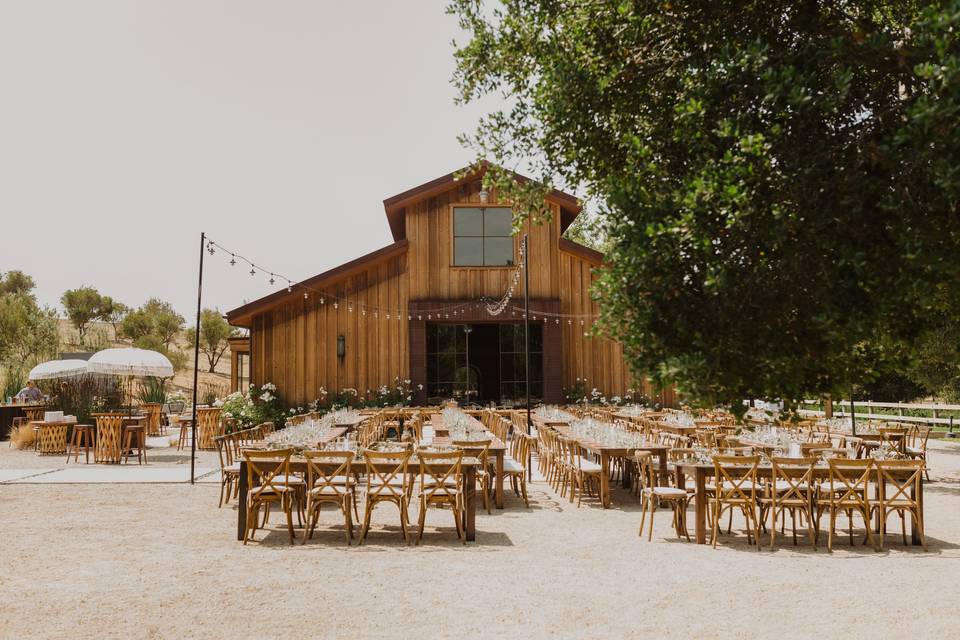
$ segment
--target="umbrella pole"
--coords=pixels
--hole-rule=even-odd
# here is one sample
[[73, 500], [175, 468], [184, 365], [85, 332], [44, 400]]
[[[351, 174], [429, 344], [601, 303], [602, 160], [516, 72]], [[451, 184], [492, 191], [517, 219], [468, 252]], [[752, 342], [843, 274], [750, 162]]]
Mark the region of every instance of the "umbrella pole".
[[205, 233], [201, 232], [198, 284], [198, 289], [194, 353], [194, 371], [192, 395], [192, 402], [191, 441], [191, 459], [190, 480], [191, 484], [195, 484], [195, 469], [197, 422], [198, 367], [199, 363], [199, 353], [201, 310], [204, 253]]

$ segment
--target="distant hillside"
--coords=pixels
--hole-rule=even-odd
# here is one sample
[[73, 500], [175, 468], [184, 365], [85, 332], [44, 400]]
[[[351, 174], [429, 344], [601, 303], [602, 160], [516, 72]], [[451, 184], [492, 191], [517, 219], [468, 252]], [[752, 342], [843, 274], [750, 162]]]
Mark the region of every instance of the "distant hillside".
[[[91, 322], [87, 332], [87, 346], [80, 346], [78, 333], [69, 320], [62, 319], [58, 321], [61, 344], [60, 352], [95, 351], [115, 347], [130, 347], [131, 343], [116, 337], [112, 324], [102, 322]], [[231, 363], [231, 355], [228, 349], [218, 363], [215, 374], [205, 371], [208, 367], [207, 360], [203, 353], [200, 354], [200, 369], [199, 384], [202, 393], [205, 389], [214, 390], [217, 395], [221, 397], [229, 391]], [[188, 392], [192, 389], [193, 379], [193, 362], [194, 344], [186, 342], [186, 333], [182, 332], [176, 337], [175, 346], [187, 356], [187, 365], [174, 376], [172, 387]]]

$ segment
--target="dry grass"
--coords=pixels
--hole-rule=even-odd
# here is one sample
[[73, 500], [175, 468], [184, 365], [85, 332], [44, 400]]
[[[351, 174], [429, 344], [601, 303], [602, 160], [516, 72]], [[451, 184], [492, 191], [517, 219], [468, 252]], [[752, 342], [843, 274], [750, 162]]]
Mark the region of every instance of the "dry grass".
[[14, 448], [20, 450], [24, 450], [33, 448], [36, 441], [37, 435], [31, 424], [23, 424], [16, 428], [11, 430], [9, 436], [10, 441]]

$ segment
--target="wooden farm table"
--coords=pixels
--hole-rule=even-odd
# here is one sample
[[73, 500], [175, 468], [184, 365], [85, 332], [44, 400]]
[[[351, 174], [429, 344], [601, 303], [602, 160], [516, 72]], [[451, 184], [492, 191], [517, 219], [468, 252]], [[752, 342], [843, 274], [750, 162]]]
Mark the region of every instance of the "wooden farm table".
[[697, 427], [684, 425], [662, 421], [657, 421], [656, 426], [660, 431], [664, 431], [678, 435], [685, 436], [691, 436], [695, 434]]
[[629, 462], [637, 451], [646, 451], [655, 455], [658, 459], [658, 466], [660, 481], [666, 483], [668, 475], [668, 456], [669, 446], [657, 443], [650, 443], [629, 447], [625, 447], [604, 444], [579, 436], [567, 427], [555, 427], [558, 433], [577, 442], [579, 446], [599, 456], [601, 467], [600, 481], [601, 487], [601, 501], [603, 508], [610, 508], [611, 504], [609, 481], [610, 475], [610, 459], [614, 457], [624, 458], [623, 472], [621, 479], [621, 487], [629, 489], [631, 485], [632, 466]]
[[[706, 533], [707, 529], [706, 516], [707, 497], [706, 492], [706, 479], [715, 476], [715, 467], [711, 464], [697, 463], [678, 463], [675, 467], [676, 486], [683, 487], [687, 476], [693, 477], [695, 481], [695, 506], [696, 540], [697, 544], [706, 544]], [[824, 480], [829, 478], [829, 466], [815, 466], [812, 478], [816, 480]], [[888, 473], [893, 477], [899, 480], [905, 480], [913, 474], [914, 470], [910, 469], [898, 470], [888, 469]], [[915, 520], [911, 517], [911, 539], [913, 545], [921, 545], [919, 529]], [[772, 467], [762, 465], [757, 468], [758, 479], [772, 479]], [[919, 488], [915, 495], [911, 489], [911, 497], [917, 500], [923, 514], [923, 478], [921, 473]]]
[[[476, 535], [475, 519], [476, 515], [476, 469], [479, 464], [477, 458], [462, 458], [463, 487], [465, 503], [462, 519], [466, 540], [474, 542]], [[248, 478], [247, 461], [241, 460], [238, 495], [237, 539], [242, 541], [246, 525], [247, 508]], [[291, 473], [307, 474], [307, 463], [304, 458], [292, 457], [290, 464]], [[336, 472], [341, 462], [331, 462], [315, 461], [314, 464], [322, 468], [328, 473]], [[419, 462], [415, 454], [410, 458], [408, 470], [411, 476], [419, 473]], [[379, 472], [388, 473], [396, 468], [396, 462], [377, 463], [376, 468]], [[434, 461], [430, 467], [435, 471], [446, 472], [450, 467]], [[366, 465], [361, 457], [353, 461], [356, 468], [363, 469]]]
[[[494, 458], [495, 466], [495, 491], [494, 502], [497, 509], [504, 509], [504, 486], [505, 482], [504, 463], [507, 447], [504, 443], [486, 429], [481, 422], [474, 417], [468, 415], [472, 423], [470, 430], [474, 432], [483, 432], [485, 439], [489, 438], [491, 443], [487, 453]], [[430, 418], [430, 424], [436, 429], [448, 430], [443, 420], [442, 414], [432, 414]], [[434, 440], [439, 444], [441, 440]]]
[[56, 421], [33, 421], [29, 424], [38, 429], [38, 452], [40, 455], [49, 454], [61, 454], [66, 452], [67, 448], [67, 437], [70, 426], [76, 424], [77, 420], [75, 417], [66, 418]]
[[354, 430], [369, 419], [371, 416], [364, 415], [360, 415], [355, 418], [347, 420], [343, 420], [336, 422], [336, 427], [344, 427], [351, 431]]

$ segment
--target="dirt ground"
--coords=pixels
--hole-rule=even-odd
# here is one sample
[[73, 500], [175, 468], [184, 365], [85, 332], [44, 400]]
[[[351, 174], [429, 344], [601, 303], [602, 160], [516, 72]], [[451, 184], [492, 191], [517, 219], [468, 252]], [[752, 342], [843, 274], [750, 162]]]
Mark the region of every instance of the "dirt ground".
[[[677, 541], [666, 509], [657, 513], [653, 543], [637, 536], [640, 515], [637, 498], [617, 491], [613, 510], [604, 510], [592, 501], [578, 508], [561, 499], [543, 482], [533, 484], [530, 509], [510, 493], [505, 510], [478, 514], [476, 543], [458, 544], [449, 511], [430, 510], [423, 545], [407, 547], [400, 538], [397, 512], [387, 505], [377, 509], [374, 528], [364, 546], [346, 546], [332, 511], [325, 511], [316, 537], [305, 546], [290, 546], [278, 518], [247, 547], [236, 541], [235, 506], [217, 508], [218, 484], [70, 485], [0, 484], [0, 638], [288, 638], [292, 637], [427, 638], [559, 637], [568, 638], [840, 638], [957, 638], [960, 633], [955, 597], [960, 566], [960, 444], [933, 443], [930, 462], [938, 481], [925, 487], [928, 552], [902, 545], [895, 534], [884, 552], [847, 544], [843, 535], [833, 555], [785, 540], [773, 551], [746, 546], [744, 535], [722, 536], [720, 549]], [[7, 449], [0, 443], [0, 469], [17, 468], [26, 458]]]

